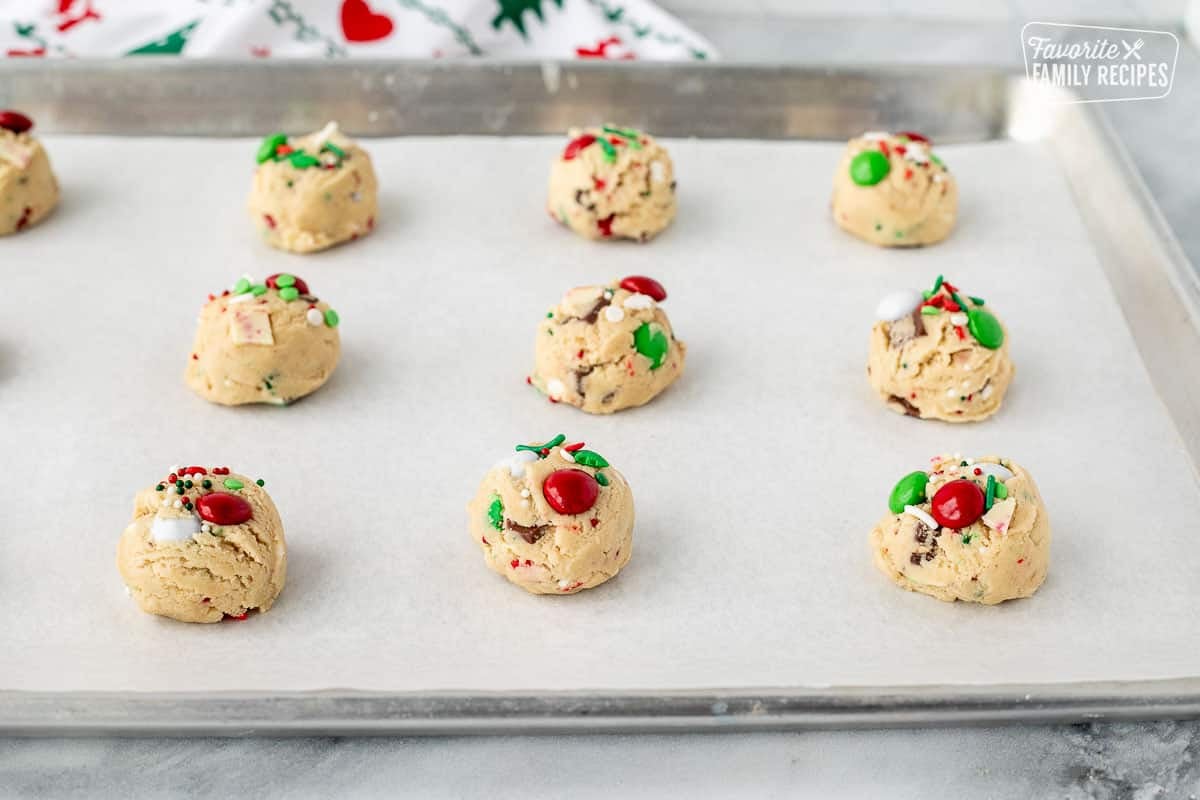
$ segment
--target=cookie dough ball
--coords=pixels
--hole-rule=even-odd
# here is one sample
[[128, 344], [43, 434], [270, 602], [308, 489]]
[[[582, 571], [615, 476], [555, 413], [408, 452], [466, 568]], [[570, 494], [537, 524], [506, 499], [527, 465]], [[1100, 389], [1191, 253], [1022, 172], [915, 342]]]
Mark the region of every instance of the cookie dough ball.
[[957, 215], [957, 189], [955, 180], [946, 167], [932, 151], [930, 141], [919, 134], [910, 132], [896, 133], [870, 132], [850, 141], [835, 174], [831, 209], [836, 223], [846, 231], [869, 242], [885, 247], [910, 247], [936, 243], [946, 238], [954, 227]]
[[262, 481], [233, 473], [226, 467], [174, 467], [160, 483], [140, 491], [135, 497], [133, 519], [118, 541], [117, 568], [132, 597], [143, 611], [187, 622], [218, 622], [226, 617], [243, 618], [250, 610], [268, 611], [284, 586], [286, 574], [286, 546], [281, 519]]
[[562, 434], [542, 444], [518, 445], [513, 455], [499, 462], [486, 474], [475, 497], [468, 505], [470, 535], [479, 545], [488, 567], [533, 594], [572, 594], [597, 586], [615, 576], [631, 557], [634, 520], [633, 495], [623, 476], [596, 452], [584, 448], [584, 442], [568, 443]]
[[869, 382], [891, 410], [916, 417], [954, 422], [970, 422], [987, 418], [998, 410], [1015, 372], [1009, 354], [1005, 328], [982, 298], [965, 294], [939, 276], [930, 291], [903, 290], [889, 295], [880, 302], [871, 335], [867, 371]]
[[683, 373], [686, 345], [675, 338], [669, 320], [658, 304], [667, 297], [660, 283], [644, 276], [631, 276], [605, 286], [578, 287], [567, 292], [558, 305], [540, 321], [536, 337], [534, 370], [527, 380], [553, 402], [565, 402], [591, 413], [605, 414], [645, 404], [664, 390]]
[[606, 126], [587, 130], [571, 129], [568, 133], [570, 140], [560, 157], [552, 164], [547, 205], [551, 217], [580, 235], [590, 239], [622, 238], [645, 242], [657, 235], [671, 223], [676, 213], [675, 182], [672, 162], [666, 150], [647, 134], [636, 130]]
[[897, 483], [889, 498], [889, 514], [883, 518], [869, 535], [876, 566], [902, 588], [949, 601], [959, 600], [992, 605], [1007, 600], [1031, 596], [1043, 583], [1049, 567], [1051, 531], [1048, 515], [1033, 479], [1024, 468], [1006, 459], [994, 456], [971, 460], [956, 455], [934, 457], [929, 470], [910, 473]]
[[281, 272], [258, 284], [246, 276], [220, 295], [210, 295], [200, 314], [195, 340], [185, 374], [185, 383], [204, 399], [227, 406], [258, 402], [284, 406], [317, 390], [329, 379], [338, 363], [340, 353], [339, 316], [329, 305], [312, 295], [304, 279]]
[[249, 201], [250, 215], [266, 242], [276, 248], [297, 253], [316, 252], [365, 235], [373, 230], [377, 213], [377, 182], [370, 158], [365, 151], [339, 131], [336, 123], [331, 122], [319, 132], [292, 139], [281, 133], [265, 137], [257, 153], [258, 164]]
[[59, 188], [47, 155], [40, 142], [29, 133], [34, 123], [23, 114], [9, 110], [0, 110], [0, 236], [16, 233], [39, 222], [56, 207], [59, 196]]

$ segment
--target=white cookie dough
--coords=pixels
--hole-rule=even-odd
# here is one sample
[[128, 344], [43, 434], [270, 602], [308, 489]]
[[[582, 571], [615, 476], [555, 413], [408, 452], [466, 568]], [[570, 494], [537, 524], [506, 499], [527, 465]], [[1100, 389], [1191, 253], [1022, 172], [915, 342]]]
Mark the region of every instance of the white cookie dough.
[[983, 298], [968, 295], [938, 276], [930, 291], [900, 290], [885, 297], [880, 303], [870, 337], [867, 372], [870, 385], [891, 410], [914, 417], [955, 422], [981, 421], [998, 411], [1015, 374], [1005, 329]]
[[660, 283], [646, 276], [630, 276], [606, 285], [578, 287], [567, 292], [559, 303], [539, 322], [535, 343], [535, 366], [527, 381], [553, 401], [571, 404], [590, 413], [605, 414], [645, 404], [663, 391], [683, 373], [687, 345], [676, 339], [669, 321], [659, 304], [667, 295]]
[[990, 605], [1013, 599], [1031, 596], [1044, 582], [1049, 567], [1051, 530], [1046, 508], [1033, 480], [1026, 470], [1010, 460], [994, 456], [972, 459], [946, 455], [933, 458], [929, 469], [908, 474], [897, 483], [889, 498], [889, 513], [876, 526], [868, 537], [876, 566], [900, 587], [948, 601], [960, 600]]
[[513, 454], [496, 464], [485, 476], [473, 500], [468, 505], [468, 530], [478, 545], [489, 568], [532, 594], [572, 594], [597, 586], [615, 576], [631, 559], [634, 512], [633, 496], [623, 476], [600, 454], [584, 448], [584, 442], [570, 443], [561, 435], [542, 444], [518, 445]]
[[317, 390], [328, 380], [336, 368], [340, 355], [339, 316], [329, 305], [310, 293], [306, 281], [289, 273], [277, 273], [259, 284], [246, 276], [220, 295], [211, 295], [201, 311], [185, 377], [186, 384], [205, 399], [225, 406], [251, 403], [288, 404]]
[[252, 610], [268, 612], [286, 581], [286, 546], [281, 519], [261, 480], [234, 473], [226, 467], [174, 467], [162, 481], [137, 493], [132, 521], [121, 536], [117, 551], [117, 567], [126, 586], [142, 611], [186, 622], [218, 622], [226, 618], [242, 619]]
[[564, 151], [552, 164], [546, 208], [552, 218], [585, 238], [594, 239], [620, 238], [646, 242], [664, 230], [673, 220], [676, 212], [675, 181], [672, 162], [666, 150], [652, 136], [640, 131], [607, 125], [599, 128], [571, 129], [568, 133], [570, 140]]
[[374, 229], [378, 211], [376, 178], [369, 155], [331, 122], [322, 130], [305, 136], [289, 139], [285, 134], [275, 134], [264, 138], [257, 155], [258, 165], [248, 203], [250, 216], [266, 242], [276, 248], [298, 253], [316, 252], [365, 235]]
[[16, 111], [0, 109], [0, 236], [20, 232], [38, 223], [56, 207], [59, 197], [59, 187], [47, 155], [40, 142], [30, 134], [33, 121]]
[[956, 222], [958, 198], [956, 182], [944, 164], [932, 151], [932, 145], [925, 137], [913, 132], [896, 133], [870, 132], [851, 140], [835, 173], [831, 206], [835, 222], [852, 235], [877, 245], [888, 247], [912, 247], [936, 243], [948, 237]]

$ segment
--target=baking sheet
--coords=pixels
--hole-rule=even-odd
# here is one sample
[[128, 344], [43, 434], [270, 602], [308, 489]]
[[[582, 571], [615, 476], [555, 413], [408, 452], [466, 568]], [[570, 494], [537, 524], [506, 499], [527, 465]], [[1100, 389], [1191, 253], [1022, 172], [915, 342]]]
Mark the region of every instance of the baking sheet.
[[[1200, 676], [1199, 625], [1189, 603], [1200, 554], [1188, 541], [1200, 512], [1200, 489], [1179, 437], [1154, 393], [1056, 162], [1044, 144], [996, 142], [942, 149], [962, 188], [961, 227], [946, 244], [910, 252], [880, 251], [848, 238], [826, 219], [830, 176], [840, 144], [670, 141], [681, 185], [677, 225], [649, 246], [588, 244], [552, 224], [542, 208], [545, 170], [562, 139], [416, 138], [369, 143], [383, 186], [378, 232], [355, 245], [307, 258], [273, 252], [257, 241], [243, 211], [255, 142], [47, 137], [65, 196], [63, 207], [38, 230], [0, 242], [0, 277], [8, 299], [0, 345], [3, 547], [0, 594], [6, 601], [0, 689], [45, 691], [538, 690], [1029, 683]], [[939, 451], [1008, 454], [1036, 477], [1055, 527], [1051, 576], [1034, 598], [993, 608], [946, 604], [898, 590], [872, 568], [865, 540], [895, 480]], [[215, 626], [186, 625], [143, 615], [122, 592], [113, 557], [135, 491], [181, 463], [223, 463], [265, 478], [285, 523], [290, 555], [288, 585], [271, 613]], [[638, 505], [634, 560], [612, 583], [568, 599], [528, 596], [487, 570], [465, 530], [465, 506], [484, 471], [517, 442], [559, 434], [588, 441], [628, 476]], [[990, 303], [1008, 324], [1017, 377], [1002, 412], [984, 425], [954, 426], [899, 417], [881, 409], [863, 377], [866, 342], [877, 297], [891, 288], [926, 285], [939, 272]], [[637, 273], [657, 276], [671, 292], [665, 307], [690, 350], [686, 375], [651, 406], [602, 419], [548, 403], [524, 384], [537, 318], [569, 286]], [[326, 388], [291, 408], [220, 409], [193, 396], [180, 380], [203, 297], [247, 272], [256, 275], [296, 271], [342, 314], [343, 362]]]

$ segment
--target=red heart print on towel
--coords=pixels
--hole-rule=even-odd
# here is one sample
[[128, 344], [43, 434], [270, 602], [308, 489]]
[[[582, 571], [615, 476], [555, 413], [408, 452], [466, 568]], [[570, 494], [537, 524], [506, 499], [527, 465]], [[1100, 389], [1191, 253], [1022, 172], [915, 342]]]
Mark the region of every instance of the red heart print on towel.
[[344, 0], [341, 7], [341, 24], [344, 36], [348, 42], [370, 42], [384, 39], [392, 33], [394, 26], [392, 19], [384, 14], [374, 12], [364, 0]]

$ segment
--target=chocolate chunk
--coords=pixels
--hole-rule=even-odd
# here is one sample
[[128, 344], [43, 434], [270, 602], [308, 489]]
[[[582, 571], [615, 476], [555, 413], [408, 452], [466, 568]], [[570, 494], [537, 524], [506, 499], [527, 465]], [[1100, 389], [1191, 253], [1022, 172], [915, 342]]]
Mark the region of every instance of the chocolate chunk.
[[585, 396], [585, 391], [583, 385], [583, 379], [595, 369], [594, 365], [583, 369], [576, 369], [574, 372], [575, 378], [576, 390], [581, 398]]
[[913, 552], [910, 556], [910, 562], [915, 565], [921, 565], [921, 552]]
[[906, 415], [919, 418], [920, 414], [919, 410], [905, 398], [895, 395], [891, 395], [889, 400], [903, 406]]
[[928, 529], [924, 528], [923, 526], [919, 526], [917, 531], [915, 534], [915, 540], [919, 543], [923, 544], [927, 541], [929, 532]]
[[508, 529], [517, 532], [528, 544], [535, 544], [550, 529], [551, 525], [526, 526], [516, 523], [508, 518], [505, 522]]
[[923, 321], [923, 316], [918, 308], [907, 317], [895, 321], [890, 324], [888, 331], [890, 348], [899, 349], [914, 338], [925, 335], [926, 331]]
[[601, 404], [606, 404], [610, 403], [614, 399], [616, 394], [616, 390], [613, 390], [604, 395], [601, 400]]
[[559, 323], [560, 325], [572, 320], [581, 320], [589, 324], [595, 324], [598, 318], [599, 313], [612, 302], [612, 298], [602, 292], [600, 296], [590, 310], [585, 314], [581, 316], [569, 317], [564, 317]]

